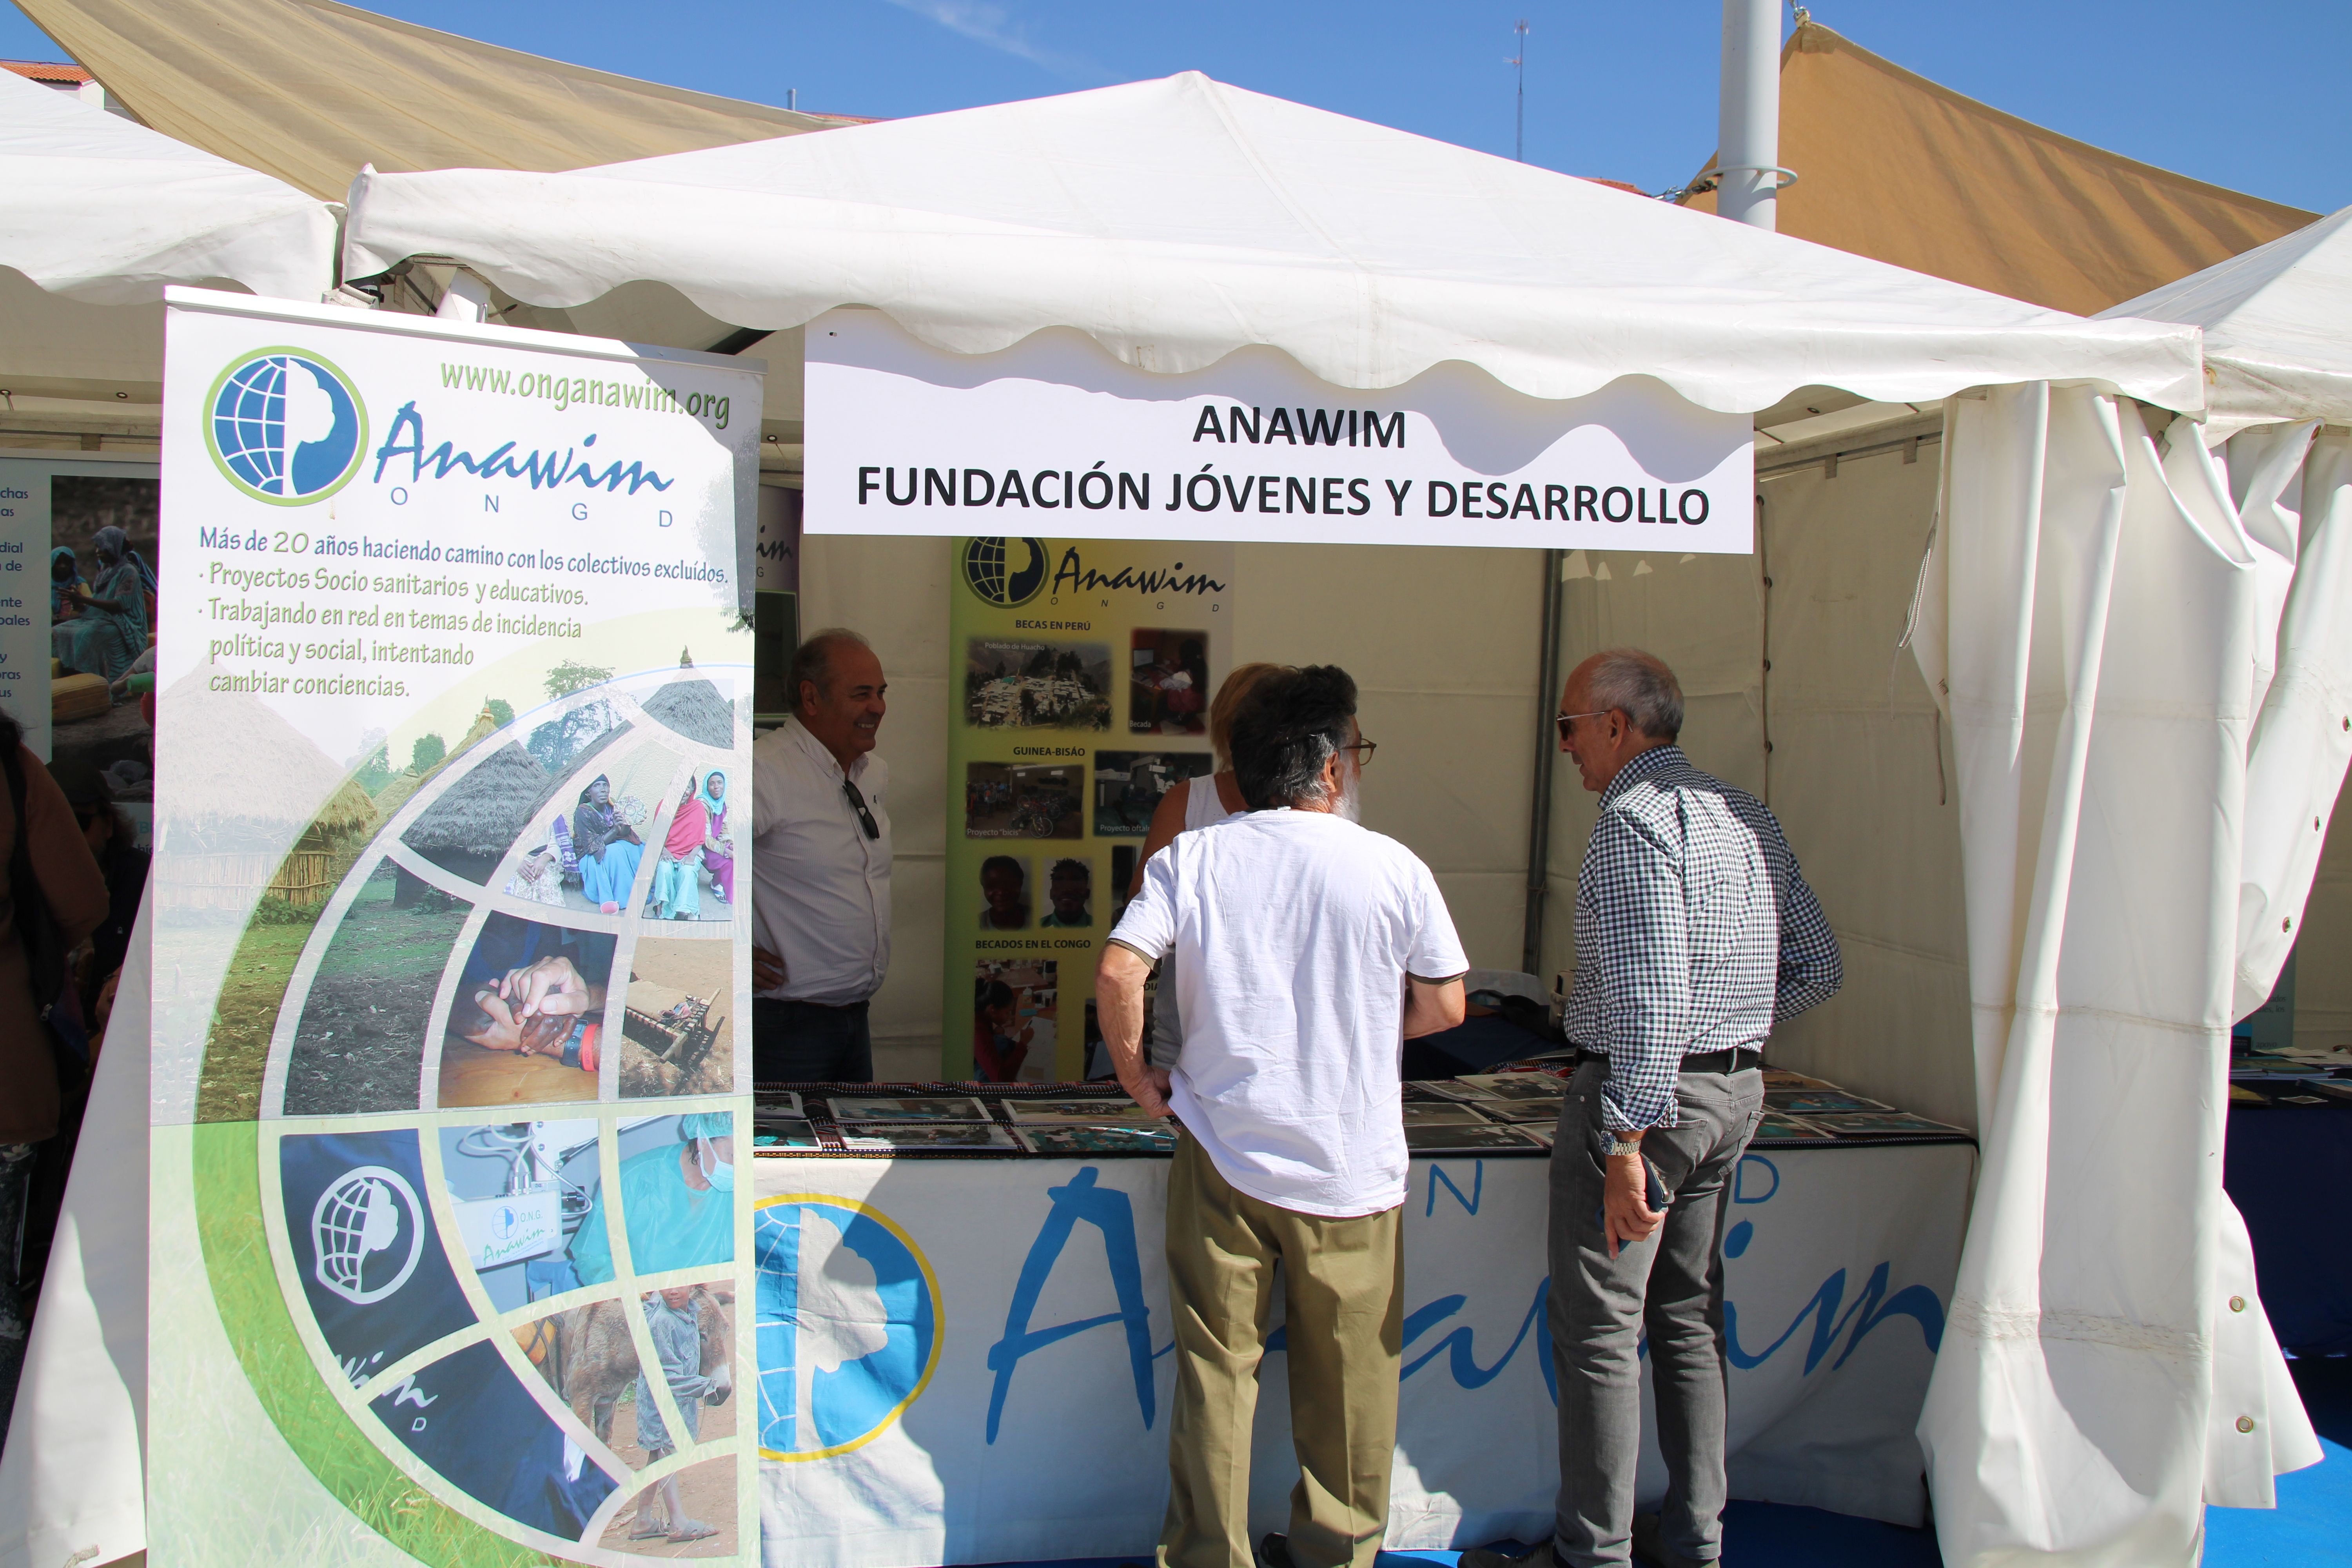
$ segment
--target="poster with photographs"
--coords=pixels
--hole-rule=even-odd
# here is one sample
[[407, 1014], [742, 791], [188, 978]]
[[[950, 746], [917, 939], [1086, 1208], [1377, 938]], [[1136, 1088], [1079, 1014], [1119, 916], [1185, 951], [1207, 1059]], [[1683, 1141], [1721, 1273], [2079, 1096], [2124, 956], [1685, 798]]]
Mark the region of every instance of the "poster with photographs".
[[[964, 668], [949, 715], [950, 818], [946, 860], [945, 1076], [989, 1081], [1073, 1081], [1108, 1071], [1091, 1009], [1093, 971], [1101, 944], [1132, 895], [1153, 817], [1170, 793], [1215, 771], [1209, 714], [1220, 681], [1231, 668], [1235, 556], [1232, 545], [985, 537], [957, 540], [949, 633]], [[1021, 991], [1008, 974], [1043, 970], [1051, 1009], [1007, 1004], [992, 985]]]
[[[119, 763], [152, 727], [152, 652], [148, 645], [156, 608], [159, 494], [156, 463], [151, 460], [26, 448], [0, 451], [0, 707], [23, 727], [23, 743], [47, 763], [84, 762], [103, 769]], [[145, 763], [136, 761], [137, 778], [110, 773], [118, 798], [142, 803], [148, 799]]]
[[[155, 688], [157, 853], [151, 883], [158, 989], [152, 1024], [151, 1306], [176, 1330], [152, 1343], [147, 1531], [156, 1560], [198, 1565], [314, 1558], [320, 1541], [369, 1561], [613, 1563], [674, 1552], [748, 1566], [758, 1555], [756, 1452], [739, 1436], [740, 1391], [757, 1387], [751, 1301], [749, 1052], [749, 918], [731, 875], [748, 850], [752, 638], [741, 611], [735, 537], [755, 483], [761, 381], [738, 363], [593, 340], [175, 289], [168, 300]], [[447, 373], [457, 364], [567, 396], [487, 398]], [[514, 459], [434, 461], [459, 448]]]

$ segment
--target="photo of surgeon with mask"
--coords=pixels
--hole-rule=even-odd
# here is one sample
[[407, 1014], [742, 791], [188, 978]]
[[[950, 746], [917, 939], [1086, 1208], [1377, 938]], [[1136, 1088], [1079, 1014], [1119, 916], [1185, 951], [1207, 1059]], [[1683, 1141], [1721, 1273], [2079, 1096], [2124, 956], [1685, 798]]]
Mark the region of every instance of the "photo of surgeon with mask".
[[[620, 1208], [635, 1273], [641, 1275], [731, 1263], [733, 1258], [735, 1165], [732, 1116], [724, 1111], [677, 1117], [674, 1137], [623, 1157], [619, 1169]], [[593, 1205], [570, 1244], [569, 1254], [583, 1286], [608, 1282], [615, 1277], [604, 1211], [604, 1189], [600, 1185]], [[635, 1128], [630, 1133], [642, 1137], [652, 1128]]]

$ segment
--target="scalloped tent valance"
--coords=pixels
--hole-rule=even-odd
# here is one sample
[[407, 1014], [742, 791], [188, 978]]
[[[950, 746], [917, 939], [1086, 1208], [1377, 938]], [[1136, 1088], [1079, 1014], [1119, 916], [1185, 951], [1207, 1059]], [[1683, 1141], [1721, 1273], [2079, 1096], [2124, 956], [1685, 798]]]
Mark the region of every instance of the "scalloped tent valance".
[[1708, 409], [1753, 413], [1802, 385], [1832, 385], [1872, 400], [1920, 402], [1985, 384], [2084, 382], [2178, 410], [2203, 407], [2195, 331], [2138, 321], [2088, 321], [1562, 175], [1223, 85], [1192, 72], [1161, 80], [550, 174], [480, 170], [362, 174], [352, 186], [344, 273], [364, 278], [421, 255], [462, 261], [521, 302], [553, 309], [582, 306], [636, 281], [667, 284], [712, 317], [744, 328], [785, 330], [845, 303], [878, 307], [927, 343], [961, 353], [992, 352], [1053, 325], [1085, 331], [1122, 362], [1156, 372], [1197, 370], [1250, 343], [1280, 348], [1324, 380], [1355, 388], [1391, 387], [1442, 362], [1463, 361], [1539, 398], [1577, 397], [1626, 374], [1652, 374]]

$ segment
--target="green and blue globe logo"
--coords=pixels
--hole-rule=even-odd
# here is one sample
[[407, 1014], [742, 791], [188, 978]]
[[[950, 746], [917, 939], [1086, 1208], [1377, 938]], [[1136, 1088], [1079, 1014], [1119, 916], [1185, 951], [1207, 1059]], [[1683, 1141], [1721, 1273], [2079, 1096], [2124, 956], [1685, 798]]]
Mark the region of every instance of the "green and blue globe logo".
[[966, 584], [984, 603], [999, 608], [1017, 607], [1036, 596], [1047, 578], [1048, 552], [1045, 541], [1034, 538], [976, 537], [968, 542], [963, 553], [963, 572]]
[[257, 349], [231, 363], [215, 382], [207, 398], [205, 427], [208, 448], [224, 475], [247, 494], [273, 505], [303, 505], [327, 498], [345, 485], [360, 467], [366, 437], [365, 409], [348, 376], [329, 362], [309, 352], [287, 347]]

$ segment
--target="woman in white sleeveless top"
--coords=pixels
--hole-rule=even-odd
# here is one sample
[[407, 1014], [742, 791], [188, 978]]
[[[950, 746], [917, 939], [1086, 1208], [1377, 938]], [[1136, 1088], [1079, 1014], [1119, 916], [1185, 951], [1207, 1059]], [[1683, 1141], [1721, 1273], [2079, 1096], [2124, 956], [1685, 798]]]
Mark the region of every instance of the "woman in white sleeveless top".
[[[1129, 886], [1129, 897], [1140, 889], [1149, 860], [1181, 832], [1211, 826], [1246, 810], [1232, 764], [1229, 742], [1234, 718], [1246, 695], [1265, 675], [1290, 668], [1260, 662], [1239, 666], [1226, 676], [1209, 709], [1208, 726], [1216, 771], [1211, 775], [1181, 781], [1166, 792], [1158, 804]], [[1181, 1046], [1181, 1029], [1174, 994], [1171, 958], [1160, 970], [1151, 1013], [1150, 1062], [1157, 1067], [1172, 1067]]]

